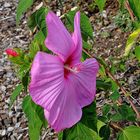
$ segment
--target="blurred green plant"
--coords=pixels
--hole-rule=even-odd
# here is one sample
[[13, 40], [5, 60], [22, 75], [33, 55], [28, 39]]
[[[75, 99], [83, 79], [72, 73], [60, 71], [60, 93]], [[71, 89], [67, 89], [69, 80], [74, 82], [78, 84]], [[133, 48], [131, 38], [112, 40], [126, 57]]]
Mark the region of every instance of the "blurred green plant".
[[117, 27], [122, 28], [120, 29], [124, 32], [132, 31], [134, 28], [133, 21], [132, 21], [128, 12], [126, 9], [121, 9], [123, 10], [119, 10], [119, 11], [115, 17], [114, 18], [114, 22]]

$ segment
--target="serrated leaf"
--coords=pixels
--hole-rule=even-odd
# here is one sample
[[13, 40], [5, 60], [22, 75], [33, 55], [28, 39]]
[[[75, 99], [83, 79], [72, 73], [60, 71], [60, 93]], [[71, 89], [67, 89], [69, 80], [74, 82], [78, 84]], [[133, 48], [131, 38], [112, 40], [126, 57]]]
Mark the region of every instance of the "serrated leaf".
[[135, 51], [136, 58], [140, 61], [140, 46], [136, 46]]
[[100, 12], [102, 12], [105, 6], [106, 0], [95, 0], [96, 5], [99, 7]]
[[92, 49], [92, 46], [86, 42], [84, 40], [83, 42], [83, 48], [88, 49], [88, 50]]
[[29, 47], [30, 48], [29, 55], [30, 59], [33, 60], [36, 54], [40, 49], [38, 43], [36, 41], [32, 41], [32, 42]]
[[26, 116], [28, 119], [29, 132], [30, 140], [39, 140], [41, 127], [42, 127], [42, 122], [39, 117], [36, 111], [36, 109], [40, 106], [38, 106], [32, 101], [30, 96], [26, 96], [23, 101], [22, 106], [23, 110], [26, 115]]
[[120, 96], [119, 92], [117, 90], [115, 91], [110, 95], [110, 99], [112, 99], [114, 101], [118, 100]]
[[72, 128], [64, 130], [63, 133], [63, 140], [101, 140], [101, 139], [96, 132], [82, 124], [83, 123], [77, 123], [77, 124], [72, 127]]
[[125, 128], [119, 135], [118, 140], [139, 140], [140, 138], [140, 127], [134, 126], [129, 126]]
[[124, 56], [128, 56], [129, 53], [131, 49], [134, 45], [136, 42], [136, 40], [140, 34], [140, 28], [136, 30], [131, 34], [130, 34], [127, 40], [127, 43], [125, 48], [125, 52]]
[[45, 37], [47, 36], [47, 30], [46, 23], [45, 19], [48, 12], [48, 8], [44, 7], [41, 7], [41, 8], [31, 15], [28, 20], [28, 25], [31, 30], [34, 30], [35, 27], [38, 27], [40, 31], [42, 31]]
[[111, 105], [107, 104], [106, 103], [103, 107], [103, 115], [105, 116], [109, 113], [111, 109]]
[[96, 106], [96, 102], [93, 102], [93, 103], [83, 108], [83, 112], [82, 117], [80, 121], [82, 123], [86, 126], [90, 128], [95, 131], [97, 131], [97, 121]]
[[[87, 39], [89, 36], [92, 40], [93, 38], [93, 30], [90, 22], [88, 17], [83, 13], [81, 13], [80, 16], [80, 24], [82, 36], [84, 41], [87, 41]], [[72, 11], [68, 12], [65, 16], [66, 18], [66, 25], [70, 31], [74, 31], [74, 25], [73, 27], [74, 23], [74, 17], [76, 13], [76, 11]]]
[[128, 107], [130, 106], [123, 104], [125, 105], [121, 105], [118, 109], [118, 111], [121, 115], [123, 120], [134, 121], [135, 121], [136, 117], [135, 113], [134, 112], [131, 107]]
[[16, 12], [16, 23], [19, 24], [20, 19], [23, 13], [24, 14], [27, 10], [27, 9], [31, 7], [34, 1], [35, 0], [19, 0], [19, 1]]
[[106, 82], [102, 80], [96, 80], [96, 87], [97, 89], [106, 90], [110, 90], [111, 86], [111, 82]]
[[10, 103], [9, 107], [11, 107], [16, 99], [20, 94], [23, 88], [23, 86], [21, 84], [17, 86], [16, 87], [12, 93], [12, 95], [10, 97]]
[[111, 120], [114, 121], [125, 121], [123, 120], [128, 121], [135, 121], [136, 119], [136, 115], [132, 109], [132, 108], [127, 105], [123, 104], [125, 105], [117, 106], [113, 106], [114, 110], [115, 108], [116, 113], [111, 116]]

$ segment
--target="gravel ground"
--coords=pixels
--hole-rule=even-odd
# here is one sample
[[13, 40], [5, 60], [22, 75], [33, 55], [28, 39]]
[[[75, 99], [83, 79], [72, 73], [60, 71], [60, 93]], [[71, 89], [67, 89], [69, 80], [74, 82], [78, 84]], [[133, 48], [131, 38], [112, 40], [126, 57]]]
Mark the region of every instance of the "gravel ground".
[[29, 39], [29, 31], [28, 31], [26, 26], [26, 22], [22, 23], [22, 25], [18, 27], [16, 26], [15, 17], [15, 11], [17, 4], [17, 0], [0, 0], [0, 26], [3, 28], [0, 28], [0, 79], [0, 139], [5, 140], [19, 140], [24, 139], [24, 140], [28, 139], [28, 132], [27, 121], [22, 111], [21, 106], [21, 98], [18, 99], [15, 103], [11, 110], [8, 109], [9, 103], [9, 96], [10, 96], [12, 92], [14, 87], [19, 83], [19, 80], [17, 79], [11, 64], [7, 59], [7, 57], [4, 51], [7, 48], [17, 47], [26, 48], [29, 42], [28, 37]]
[[[26, 20], [22, 20], [20, 26], [16, 27], [15, 16], [15, 12], [18, 0], [0, 0], [0, 26], [3, 28], [0, 28], [0, 140], [29, 140], [27, 121], [21, 108], [22, 98], [18, 96], [18, 100], [14, 104], [10, 111], [8, 108], [9, 104], [9, 98], [14, 88], [19, 82], [14, 72], [12, 65], [8, 60], [6, 55], [4, 52], [5, 48], [19, 47], [26, 50], [31, 39], [30, 35], [29, 30], [26, 24]], [[113, 9], [117, 9], [113, 3], [111, 8], [110, 6], [106, 12], [105, 10], [103, 24], [101, 22], [97, 22], [97, 18], [102, 18], [98, 11], [90, 11], [85, 6], [80, 8], [83, 10], [90, 16], [91, 23], [93, 24], [95, 37], [94, 52], [105, 58], [105, 59], [112, 54], [116, 55], [114, 49], [114, 45], [120, 52], [117, 56], [121, 53], [122, 54], [124, 50], [126, 39], [129, 33], [123, 33], [106, 17], [110, 12], [114, 16]], [[125, 79], [126, 83], [126, 87], [128, 91], [132, 92], [135, 98], [139, 101], [140, 97], [140, 86], [136, 86], [136, 83], [140, 77], [140, 73], [139, 66], [137, 66], [137, 62], [133, 61], [134, 60], [130, 60], [126, 63], [127, 67], [125, 73], [117, 73], [116, 77], [121, 80]], [[53, 140], [53, 134], [50, 129], [44, 130], [43, 131], [41, 139], [44, 140]], [[97, 93], [97, 106], [100, 107], [108, 101], [105, 98], [105, 94]], [[62, 14], [72, 8], [76, 4], [72, 0], [68, 0], [64, 7], [63, 6]], [[50, 4], [53, 10], [57, 12], [58, 5], [55, 0], [53, 0]], [[108, 34], [102, 34], [106, 32]], [[92, 13], [95, 12], [95, 15]]]

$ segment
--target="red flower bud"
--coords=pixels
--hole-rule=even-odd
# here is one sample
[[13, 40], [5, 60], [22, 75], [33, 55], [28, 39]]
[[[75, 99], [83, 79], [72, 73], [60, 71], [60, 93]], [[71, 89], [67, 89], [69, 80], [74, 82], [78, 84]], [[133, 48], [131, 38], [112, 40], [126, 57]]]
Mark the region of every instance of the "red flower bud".
[[4, 51], [8, 54], [6, 55], [9, 55], [15, 57], [19, 55], [15, 50], [9, 48]]

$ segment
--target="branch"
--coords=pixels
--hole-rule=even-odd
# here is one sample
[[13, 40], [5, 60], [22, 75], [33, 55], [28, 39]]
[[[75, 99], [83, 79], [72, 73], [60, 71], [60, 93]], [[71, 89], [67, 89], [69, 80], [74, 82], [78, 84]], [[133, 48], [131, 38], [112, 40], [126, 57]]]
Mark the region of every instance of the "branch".
[[[138, 110], [137, 109], [128, 95], [126, 90], [122, 87], [118, 80], [113, 76], [115, 75], [111, 75], [113, 74], [107, 69], [109, 68], [105, 68], [106, 73], [118, 86], [121, 90], [122, 92], [129, 102], [132, 108], [135, 112], [137, 116], [138, 119], [140, 119], [140, 114]], [[90, 58], [93, 58], [91, 54], [89, 53], [84, 49], [83, 48], [83, 52], [87, 54]], [[103, 66], [101, 65], [103, 64], [99, 63], [100, 66]]]
[[119, 131], [123, 131], [123, 129], [115, 123], [110, 122], [109, 124], [116, 132], [116, 130]]
[[129, 13], [132, 20], [132, 21], [136, 20], [134, 18], [134, 15], [132, 9], [131, 9], [128, 1], [127, 0], [124, 4]]

